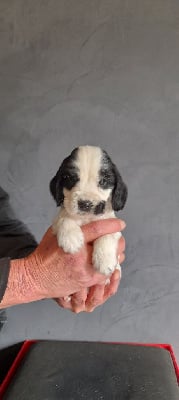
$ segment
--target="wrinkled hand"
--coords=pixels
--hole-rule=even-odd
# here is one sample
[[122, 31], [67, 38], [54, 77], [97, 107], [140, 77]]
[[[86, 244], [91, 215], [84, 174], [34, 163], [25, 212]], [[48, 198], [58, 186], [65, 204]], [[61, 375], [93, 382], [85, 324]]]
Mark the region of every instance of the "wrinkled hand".
[[[58, 246], [56, 236], [52, 233], [52, 229], [49, 228], [38, 247], [30, 257], [30, 260], [26, 259], [28, 271], [33, 275], [33, 285], [36, 283], [35, 291], [39, 291], [39, 297], [44, 298], [53, 298], [58, 299], [58, 303], [63, 306], [65, 305], [60, 303], [64, 297], [73, 295], [73, 305], [79, 298], [83, 305], [85, 298], [85, 309], [90, 311], [103, 297], [108, 298], [110, 294], [116, 290], [119, 282], [119, 273], [115, 272], [111, 279], [111, 284], [105, 287], [106, 277], [93, 269], [92, 261], [93, 241], [102, 235], [118, 232], [125, 228], [125, 224], [121, 221], [117, 219], [106, 220], [96, 221], [83, 226], [82, 229], [84, 235], [85, 243], [82, 249], [77, 254], [67, 254]], [[73, 311], [78, 311], [78, 305], [73, 306]], [[86, 295], [88, 288], [91, 288], [87, 297]], [[117, 253], [120, 254], [123, 250], [123, 248]]]
[[[110, 282], [106, 285], [106, 278], [104, 283], [94, 285], [90, 289], [84, 288], [80, 291], [71, 295], [69, 298], [65, 299], [63, 297], [56, 299], [56, 302], [62, 307], [76, 313], [87, 311], [85, 312], [91, 312], [97, 307], [101, 305], [117, 292], [121, 278], [121, 274], [119, 270], [117, 270], [110, 276]], [[125, 257], [125, 240], [123, 236], [119, 240], [118, 253], [120, 265], [124, 261]]]

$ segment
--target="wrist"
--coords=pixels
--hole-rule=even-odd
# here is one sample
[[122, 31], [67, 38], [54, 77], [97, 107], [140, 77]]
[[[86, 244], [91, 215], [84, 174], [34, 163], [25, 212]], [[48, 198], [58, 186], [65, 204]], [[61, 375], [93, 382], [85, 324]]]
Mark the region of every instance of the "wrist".
[[30, 255], [26, 258], [11, 260], [10, 263], [10, 268], [7, 286], [2, 302], [2, 307], [9, 307], [14, 305], [26, 303], [39, 300], [45, 297], [45, 294], [42, 289], [40, 284], [40, 280], [38, 277], [38, 273], [33, 256]]

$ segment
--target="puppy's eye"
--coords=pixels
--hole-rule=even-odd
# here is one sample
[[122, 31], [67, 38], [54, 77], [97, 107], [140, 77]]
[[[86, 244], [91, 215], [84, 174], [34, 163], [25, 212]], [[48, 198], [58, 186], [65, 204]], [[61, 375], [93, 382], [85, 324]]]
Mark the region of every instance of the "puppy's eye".
[[62, 182], [63, 186], [69, 190], [73, 188], [78, 181], [79, 179], [77, 175], [77, 174], [67, 172], [62, 175]]
[[63, 179], [66, 180], [68, 180], [72, 177], [68, 174], [64, 174], [66, 175], [63, 175]]
[[104, 186], [108, 184], [108, 179], [106, 177], [102, 177], [99, 182], [100, 187], [101, 186]]
[[108, 189], [113, 187], [114, 183], [114, 179], [113, 175], [109, 173], [106, 170], [103, 174], [102, 172], [99, 182], [99, 186], [104, 189]]

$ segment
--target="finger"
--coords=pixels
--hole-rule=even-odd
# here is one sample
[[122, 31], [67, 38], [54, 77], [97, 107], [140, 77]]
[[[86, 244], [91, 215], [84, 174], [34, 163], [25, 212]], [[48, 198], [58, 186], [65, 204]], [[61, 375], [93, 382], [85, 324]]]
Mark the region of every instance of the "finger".
[[125, 227], [126, 225], [124, 221], [114, 218], [110, 219], [108, 219], [97, 221], [95, 221], [85, 225], [83, 225], [82, 230], [84, 234], [85, 241], [87, 242], [91, 242], [103, 235], [117, 232], [122, 231]]
[[56, 298], [54, 299], [59, 306], [66, 309], [71, 310], [72, 310], [72, 308], [71, 301], [65, 301], [65, 298], [59, 297], [61, 298]]
[[121, 253], [119, 259], [119, 264], [122, 264], [124, 262], [125, 258], [125, 254], [123, 253]]
[[89, 291], [89, 293], [86, 302], [85, 306], [86, 306], [85, 310], [89, 312], [93, 311], [96, 307], [103, 303], [104, 292], [105, 288], [105, 284], [101, 285], [96, 285], [92, 287]]
[[[92, 265], [90, 267], [90, 278], [88, 275], [88, 280], [87, 284], [88, 288], [90, 288], [96, 285], [105, 285], [106, 277], [105, 275], [100, 273], [96, 271]], [[89, 270], [88, 273], [89, 275]]]
[[104, 301], [105, 301], [110, 297], [116, 294], [116, 293], [118, 289], [121, 277], [121, 274], [119, 270], [115, 270], [110, 279], [110, 283], [107, 285], [106, 286], [104, 292]]
[[125, 250], [125, 240], [123, 236], [122, 235], [118, 242], [118, 253], [120, 254], [124, 252]]
[[[105, 285], [106, 281], [106, 277], [105, 275], [95, 271], [94, 267], [91, 264], [90, 268], [91, 274], [91, 279], [90, 281], [88, 276], [88, 286], [89, 288], [94, 286], [95, 285]], [[119, 257], [118, 259], [119, 265], [123, 263], [125, 259], [125, 255], [124, 253], [120, 253], [118, 257]], [[88, 272], [89, 274], [89, 271]]]
[[97, 286], [101, 286], [101, 294], [100, 298], [96, 299], [96, 297], [93, 301], [93, 290], [94, 291], [96, 287], [92, 288], [91, 291], [92, 301], [90, 301], [90, 297], [89, 296], [89, 301], [87, 297], [86, 306], [86, 310], [87, 312], [91, 312], [98, 306], [102, 304], [107, 301], [110, 297], [116, 293], [119, 286], [121, 276], [121, 272], [118, 270], [116, 270], [113, 274], [110, 279], [110, 283], [106, 285], [95, 285]]
[[85, 310], [85, 304], [87, 297], [88, 293], [88, 289], [86, 288], [82, 289], [79, 292], [75, 293], [71, 296], [71, 300], [72, 310], [73, 312], [77, 313], [81, 312]]

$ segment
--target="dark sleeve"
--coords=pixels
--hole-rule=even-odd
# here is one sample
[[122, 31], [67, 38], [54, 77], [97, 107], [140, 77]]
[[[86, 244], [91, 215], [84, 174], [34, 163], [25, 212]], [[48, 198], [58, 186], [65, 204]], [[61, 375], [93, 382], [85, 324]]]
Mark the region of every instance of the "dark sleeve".
[[2, 301], [7, 285], [9, 273], [10, 267], [10, 258], [8, 257], [6, 258], [1, 258], [0, 261], [0, 302]]

